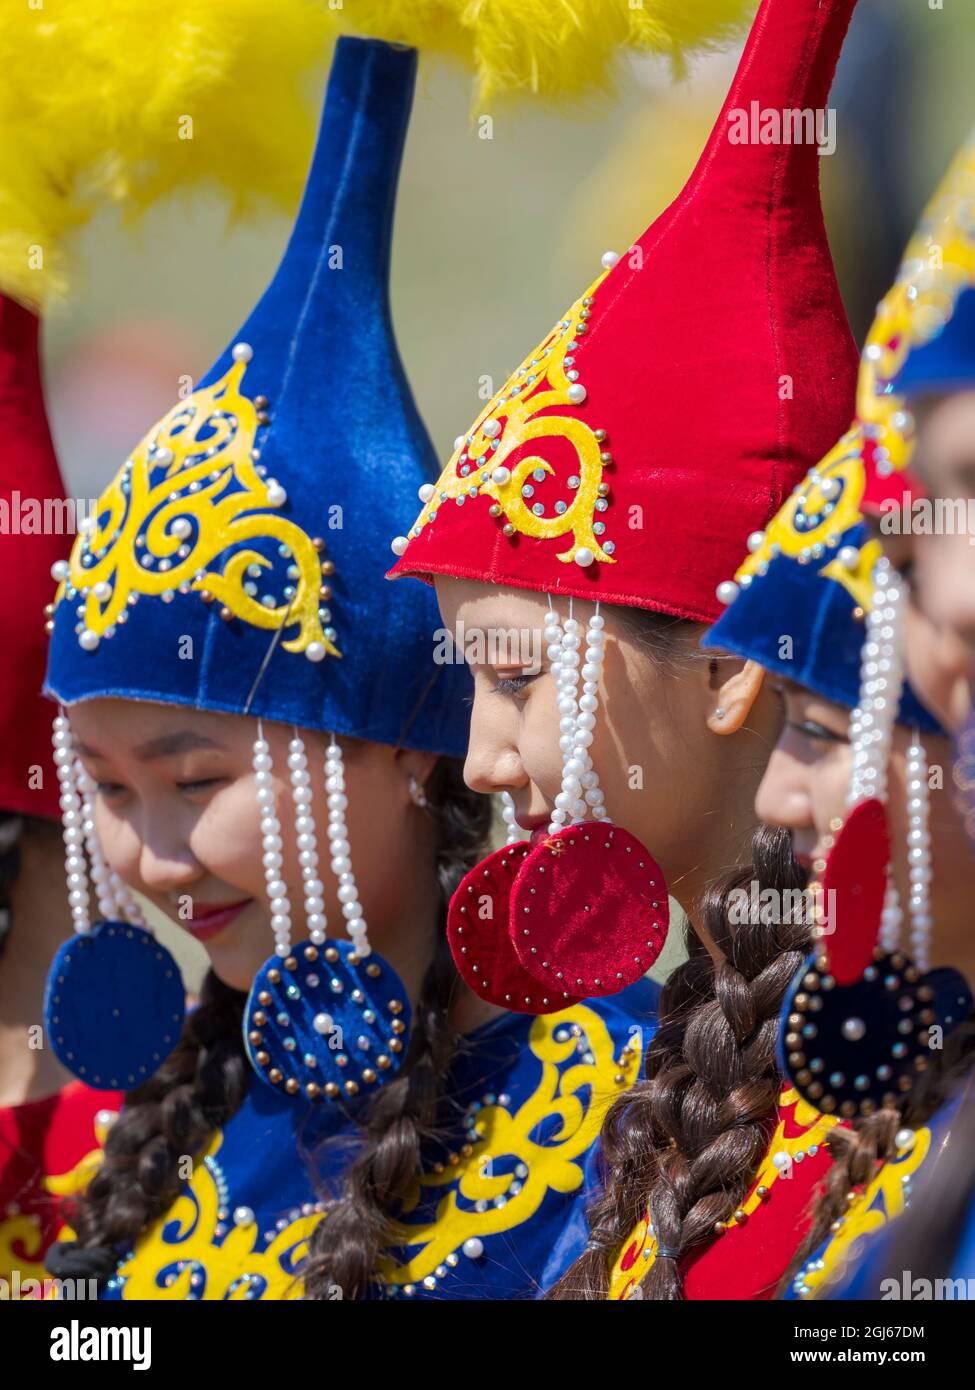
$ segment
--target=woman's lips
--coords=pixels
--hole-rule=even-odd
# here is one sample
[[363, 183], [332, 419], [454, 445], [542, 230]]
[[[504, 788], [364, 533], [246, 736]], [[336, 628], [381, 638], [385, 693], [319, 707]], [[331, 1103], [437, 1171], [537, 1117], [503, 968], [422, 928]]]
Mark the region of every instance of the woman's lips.
[[194, 938], [202, 942], [208, 941], [219, 935], [253, 900], [249, 899], [232, 904], [210, 906], [202, 904], [195, 904], [194, 916], [186, 922], [187, 929]]

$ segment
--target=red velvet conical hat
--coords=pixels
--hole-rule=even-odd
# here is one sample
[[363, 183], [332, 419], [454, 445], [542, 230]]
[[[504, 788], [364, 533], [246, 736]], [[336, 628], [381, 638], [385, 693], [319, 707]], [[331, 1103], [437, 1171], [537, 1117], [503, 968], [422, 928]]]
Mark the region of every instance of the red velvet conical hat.
[[51, 728], [55, 707], [41, 695], [46, 659], [45, 605], [53, 595], [52, 564], [67, 555], [72, 542], [71, 521], [45, 411], [38, 350], [39, 323], [34, 313], [0, 293], [0, 560], [4, 597], [0, 613], [0, 640], [4, 654], [4, 669], [0, 687], [0, 810], [58, 818], [59, 790], [52, 759]]
[[407, 537], [396, 538], [393, 576], [439, 574], [641, 607], [710, 623], [719, 615], [716, 587], [736, 566], [748, 534], [764, 527], [789, 492], [844, 431], [853, 408], [858, 358], [842, 307], [822, 217], [814, 113], [826, 106], [835, 66], [856, 0], [763, 0], [725, 105], [685, 190], [616, 265], [598, 278], [486, 407], [451, 458]]

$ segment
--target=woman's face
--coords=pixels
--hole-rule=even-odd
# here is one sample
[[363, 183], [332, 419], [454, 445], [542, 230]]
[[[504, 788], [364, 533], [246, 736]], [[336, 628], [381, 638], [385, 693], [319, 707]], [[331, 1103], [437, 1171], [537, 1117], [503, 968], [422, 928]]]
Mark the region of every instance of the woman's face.
[[[756, 797], [756, 813], [767, 824], [791, 829], [796, 859], [810, 870], [824, 857], [846, 814], [846, 797], [852, 761], [849, 737], [850, 711], [780, 677], [769, 677], [769, 684], [784, 700], [785, 722]], [[926, 735], [922, 739], [929, 767], [929, 807], [934, 895], [947, 894], [946, 903], [958, 897], [960, 866], [967, 872], [968, 857], [963, 854], [959, 818], [950, 789], [950, 748], [946, 738]], [[897, 724], [894, 733], [888, 775], [887, 811], [891, 837], [893, 875], [902, 904], [908, 901], [906, 753], [912, 741], [912, 732]], [[933, 902], [935, 920], [948, 918]]]
[[[706, 843], [708, 835], [727, 836], [736, 784], [729, 772], [729, 740], [712, 735], [707, 724], [723, 697], [716, 671], [720, 663], [702, 656], [698, 648], [700, 628], [680, 623], [673, 660], [657, 661], [623, 623], [617, 609], [604, 610], [606, 635], [598, 711], [591, 753], [610, 818], [642, 839], [661, 866], [672, 893], [687, 905], [686, 889], [695, 874], [720, 872], [737, 857], [724, 843], [719, 851]], [[474, 677], [474, 698], [465, 779], [472, 788], [487, 793], [510, 792], [521, 827], [541, 834], [548, 825], [561, 782], [562, 760], [556, 690], [542, 630], [548, 603], [543, 595], [467, 581], [437, 578], [436, 588], [446, 629], [462, 644]], [[742, 758], [751, 760], [753, 780], [745, 780], [748, 820], [758, 770], [776, 730], [768, 736], [744, 737]], [[583, 626], [593, 607], [579, 602], [573, 611]], [[714, 814], [724, 786], [727, 793], [723, 818]], [[746, 828], [736, 827], [736, 839], [747, 845]], [[555, 604], [563, 620], [568, 614], [567, 600]]]
[[[96, 828], [104, 855], [119, 876], [204, 945], [217, 975], [229, 986], [246, 991], [273, 948], [252, 754], [257, 722], [253, 719], [131, 701], [98, 699], [71, 707], [70, 720], [79, 755], [96, 784]], [[401, 872], [418, 847], [416, 815], [408, 787], [411, 771], [423, 781], [433, 760], [379, 745], [344, 741], [348, 823], [353, 871], [374, 947], [392, 958], [396, 953], [384, 939], [403, 893]], [[294, 941], [306, 936], [301, 875], [287, 760], [291, 728], [265, 722], [264, 736], [270, 745], [282, 842], [281, 874], [288, 887]], [[324, 737], [303, 732], [313, 786], [321, 789], [315, 801], [320, 877], [331, 934], [345, 936], [336, 876], [330, 869], [324, 785]]]
[[975, 696], [975, 392], [965, 392], [932, 401], [920, 410], [916, 456], [912, 467], [927, 491], [932, 508], [941, 510], [941, 524], [936, 509], [932, 526], [914, 526], [915, 534], [882, 540], [895, 565], [912, 564], [912, 602], [907, 631], [907, 662], [910, 681], [917, 694], [946, 727], [956, 732], [965, 722]]

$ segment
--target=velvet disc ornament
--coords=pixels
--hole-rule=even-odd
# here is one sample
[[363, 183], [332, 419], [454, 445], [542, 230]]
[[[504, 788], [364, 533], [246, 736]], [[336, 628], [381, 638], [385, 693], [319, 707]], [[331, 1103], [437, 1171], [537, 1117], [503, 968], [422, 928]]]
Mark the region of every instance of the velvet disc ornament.
[[885, 806], [877, 798], [871, 798], [856, 805], [849, 814], [828, 857], [822, 883], [827, 923], [825, 950], [831, 976], [839, 986], [851, 985], [860, 980], [873, 959], [879, 933], [887, 883], [887, 870], [890, 859], [890, 842]]
[[294, 1095], [302, 1093], [310, 1100], [350, 1098], [378, 1087], [397, 1073], [402, 1063], [412, 1017], [408, 995], [397, 973], [375, 953], [363, 958], [357, 955], [352, 942], [337, 940], [320, 947], [306, 942], [285, 959], [273, 955], [256, 975], [244, 1013], [244, 1036], [248, 1056], [258, 1076], [268, 1085]]
[[511, 937], [511, 895], [515, 878], [530, 852], [528, 843], [518, 843], [499, 850], [480, 863], [464, 877], [451, 899], [447, 928], [448, 941], [459, 973], [472, 990], [486, 1000], [511, 1011], [532, 1014], [552, 1013], [580, 1002], [580, 996], [569, 995], [562, 985], [554, 989], [545, 987], [523, 967], [515, 952]]
[[54, 1054], [72, 1073], [91, 1086], [128, 1090], [152, 1075], [176, 1046], [185, 1016], [185, 1000], [180, 970], [170, 953], [147, 930], [121, 921], [102, 921], [91, 932], [75, 935], [61, 945], [50, 968], [44, 999], [44, 1027]]
[[663, 872], [640, 841], [618, 825], [585, 822], [565, 828], [543, 840], [528, 854], [515, 879], [511, 896], [511, 935], [521, 965], [549, 989], [572, 988], [583, 997], [615, 994], [645, 974], [659, 956], [668, 935], [669, 901]]
[[778, 1047], [780, 1068], [805, 1100], [824, 1112], [836, 1112], [847, 1118], [902, 1101], [929, 1062], [934, 1041], [928, 1030], [939, 1027], [944, 1036], [970, 1015], [974, 1000], [961, 974], [949, 968], [938, 968], [923, 975], [904, 953], [877, 951], [859, 981], [842, 987], [828, 971], [824, 957], [811, 954], [794, 978], [783, 1003]]

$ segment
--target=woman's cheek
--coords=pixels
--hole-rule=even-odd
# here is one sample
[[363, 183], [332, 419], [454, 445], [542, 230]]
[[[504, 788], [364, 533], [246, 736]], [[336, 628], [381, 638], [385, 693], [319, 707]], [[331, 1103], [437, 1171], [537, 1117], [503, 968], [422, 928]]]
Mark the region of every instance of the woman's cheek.
[[138, 890], [142, 888], [139, 875], [140, 847], [139, 837], [132, 826], [122, 817], [105, 804], [101, 796], [95, 798], [95, 825], [98, 842], [109, 868], [119, 876], [128, 886]]
[[852, 760], [852, 749], [847, 745], [837, 746], [828, 757], [820, 759], [814, 766], [816, 785], [813, 800], [815, 811], [816, 829], [821, 839], [836, 833], [832, 827], [836, 821], [844, 819], [846, 812], [846, 797]]
[[[191, 835], [191, 848], [195, 857], [213, 875], [238, 888], [248, 890], [253, 898], [265, 898], [265, 883], [263, 867], [263, 849], [259, 813], [252, 784], [248, 779], [216, 795], [210, 802]], [[293, 826], [282, 825], [283, 852], [286, 870], [289, 866], [289, 855], [296, 859]]]

